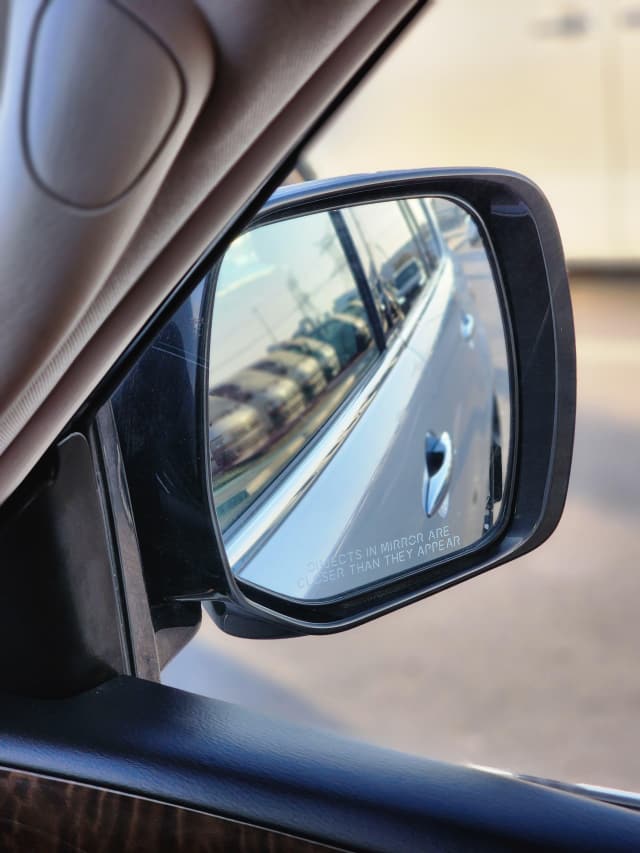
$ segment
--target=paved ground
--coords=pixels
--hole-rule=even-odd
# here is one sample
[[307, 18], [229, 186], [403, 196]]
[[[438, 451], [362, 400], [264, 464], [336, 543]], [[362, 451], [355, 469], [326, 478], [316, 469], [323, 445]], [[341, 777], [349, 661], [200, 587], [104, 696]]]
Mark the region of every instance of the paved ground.
[[260, 642], [228, 638], [207, 620], [197, 638], [164, 672], [167, 683], [249, 705], [270, 713], [341, 731], [391, 747], [459, 762], [473, 762], [558, 778], [640, 790], [640, 312], [640, 281], [577, 279], [572, 282], [578, 339], [579, 399], [574, 469], [565, 516], [550, 542], [531, 555], [421, 603], [347, 633], [326, 638]]

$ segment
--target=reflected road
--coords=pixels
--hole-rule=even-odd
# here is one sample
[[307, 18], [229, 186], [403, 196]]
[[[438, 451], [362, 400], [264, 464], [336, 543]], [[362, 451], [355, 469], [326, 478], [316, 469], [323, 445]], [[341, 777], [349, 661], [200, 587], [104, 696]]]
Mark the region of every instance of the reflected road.
[[164, 681], [317, 726], [328, 727], [394, 748], [458, 762], [472, 762], [557, 778], [640, 790], [640, 621], [637, 616], [640, 599], [640, 391], [640, 281], [575, 278], [572, 283], [578, 340], [578, 416], [573, 473], [566, 510], [556, 534], [536, 552], [432, 598], [349, 632], [330, 637], [258, 642], [226, 637], [206, 617], [197, 639], [166, 669]]

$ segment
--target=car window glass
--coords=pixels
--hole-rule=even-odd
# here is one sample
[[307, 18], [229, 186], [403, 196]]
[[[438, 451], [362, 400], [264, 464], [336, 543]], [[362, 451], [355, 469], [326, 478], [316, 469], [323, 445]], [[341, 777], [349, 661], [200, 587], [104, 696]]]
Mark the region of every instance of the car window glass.
[[394, 325], [400, 321], [403, 315], [399, 305], [394, 313], [384, 291], [373, 255], [372, 249], [362, 232], [362, 226], [359, 220], [355, 217], [353, 208], [348, 208], [342, 211], [343, 220], [352, 241], [376, 308], [379, 320], [385, 335], [389, 332]]
[[410, 218], [414, 226], [417, 237], [424, 251], [426, 264], [431, 273], [437, 268], [442, 254], [441, 244], [436, 233], [433, 221], [427, 207], [433, 203], [429, 200], [420, 198], [408, 199], [405, 203], [409, 211]]
[[470, 216], [464, 208], [444, 198], [433, 198], [431, 202], [431, 208], [439, 230], [446, 245], [453, 250], [459, 243], [465, 239]]
[[226, 253], [218, 273], [213, 319], [209, 388], [209, 437], [215, 504], [222, 528], [226, 529], [280, 473], [330, 417], [377, 354], [367, 313], [356, 284], [355, 274], [329, 213], [263, 226], [237, 238]]
[[426, 284], [429, 276], [429, 267], [425, 252], [415, 238], [410, 225], [411, 221], [407, 209], [397, 203], [382, 202], [359, 206], [352, 209], [350, 222], [354, 239], [361, 257], [367, 258], [368, 275], [374, 282], [379, 302], [387, 316], [387, 326], [391, 327], [397, 324], [413, 305], [417, 296]]

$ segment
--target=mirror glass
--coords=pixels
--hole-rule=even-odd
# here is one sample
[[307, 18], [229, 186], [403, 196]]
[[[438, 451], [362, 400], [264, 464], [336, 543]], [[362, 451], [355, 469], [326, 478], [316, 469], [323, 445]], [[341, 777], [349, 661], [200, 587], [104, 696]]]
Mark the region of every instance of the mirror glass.
[[209, 453], [214, 503], [230, 566], [239, 580], [288, 598], [312, 602], [340, 597], [442, 560], [481, 543], [499, 524], [512, 437], [508, 354], [497, 286], [476, 217], [453, 201], [437, 198], [413, 198], [380, 202], [310, 214], [259, 226], [236, 238], [212, 274], [213, 309], [209, 371]]

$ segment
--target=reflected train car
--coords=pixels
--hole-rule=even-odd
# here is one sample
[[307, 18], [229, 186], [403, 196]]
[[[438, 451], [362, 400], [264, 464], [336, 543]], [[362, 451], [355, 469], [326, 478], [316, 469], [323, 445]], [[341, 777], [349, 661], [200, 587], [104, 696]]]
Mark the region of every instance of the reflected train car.
[[287, 351], [272, 351], [267, 357], [256, 362], [252, 365], [253, 369], [263, 371], [291, 379], [299, 386], [308, 402], [312, 402], [326, 387], [327, 382], [320, 364], [314, 357]]
[[348, 365], [356, 356], [365, 351], [372, 341], [372, 336], [370, 328], [366, 321], [357, 316], [345, 313], [337, 313], [316, 327], [311, 333], [315, 337], [331, 345], [337, 354], [342, 368]]
[[368, 318], [367, 310], [360, 300], [353, 300], [346, 303], [343, 307], [340, 313], [356, 317], [366, 321]]
[[264, 416], [259, 410], [248, 404], [214, 394], [209, 394], [209, 439], [212, 473], [217, 474], [250, 458], [261, 451], [269, 444], [271, 428]]
[[294, 422], [304, 411], [306, 406], [302, 392], [296, 383], [290, 379], [265, 371], [250, 369], [244, 369], [229, 380], [211, 389], [211, 394], [250, 404], [256, 408], [266, 416], [274, 429], [282, 429]]
[[340, 373], [340, 362], [334, 348], [329, 344], [312, 337], [299, 335], [273, 346], [269, 351], [274, 352], [282, 350], [296, 352], [314, 357], [320, 365], [327, 381], [334, 379]]

